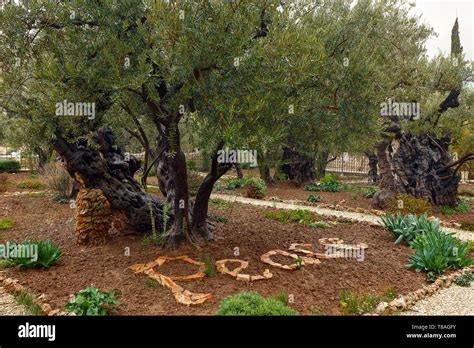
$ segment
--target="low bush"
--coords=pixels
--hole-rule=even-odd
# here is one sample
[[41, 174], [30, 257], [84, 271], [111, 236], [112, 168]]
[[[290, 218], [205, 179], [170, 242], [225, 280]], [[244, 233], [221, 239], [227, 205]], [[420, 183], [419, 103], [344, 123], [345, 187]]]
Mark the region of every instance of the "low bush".
[[294, 316], [299, 314], [296, 311], [286, 305], [279, 300], [272, 298], [265, 298], [256, 292], [250, 291], [252, 292], [242, 292], [236, 295], [228, 296], [221, 300], [217, 314], [217, 315], [228, 316]]
[[440, 210], [443, 214], [450, 215], [457, 213], [467, 213], [470, 211], [470, 207], [469, 203], [465, 201], [461, 201], [459, 204], [454, 207], [440, 206]]
[[304, 189], [310, 191], [336, 192], [341, 191], [342, 187], [341, 183], [334, 178], [331, 174], [326, 174], [320, 181], [320, 183], [316, 185], [313, 184], [304, 186]]
[[9, 218], [0, 218], [0, 230], [3, 230], [8, 229], [13, 227], [13, 221]]
[[21, 170], [21, 166], [19, 162], [18, 161], [10, 160], [0, 160], [0, 173], [16, 173], [20, 171]]
[[102, 291], [95, 287], [88, 287], [88, 288], [81, 290], [77, 293], [73, 297], [66, 306], [66, 310], [74, 313], [79, 316], [103, 316], [112, 314], [116, 312], [116, 305], [120, 304], [115, 298], [116, 293], [112, 291], [108, 292]]
[[409, 243], [419, 234], [429, 231], [436, 231], [440, 230], [440, 224], [439, 220], [429, 220], [426, 215], [417, 216], [412, 214], [402, 215], [399, 212], [395, 215], [387, 214], [381, 217], [383, 225], [396, 237], [395, 244], [399, 244], [403, 241]]
[[17, 186], [17, 188], [24, 189], [35, 189], [39, 190], [40, 189], [44, 189], [48, 187], [44, 184], [38, 181], [23, 181], [25, 182], [20, 182]]
[[14, 241], [9, 242], [10, 247], [21, 248], [24, 250], [34, 250], [33, 247], [36, 246], [37, 254], [36, 260], [34, 257], [36, 255], [23, 255], [26, 257], [12, 257], [6, 258], [6, 261], [10, 263], [12, 266], [16, 266], [28, 268], [48, 268], [57, 262], [62, 256], [59, 245], [53, 245], [51, 241], [47, 240], [46, 242], [40, 241], [25, 241], [21, 244]]
[[71, 190], [72, 180], [68, 172], [60, 162], [52, 162], [45, 165], [42, 170], [43, 175], [48, 188], [55, 192], [54, 197], [53, 195], [55, 201], [60, 203], [69, 201], [69, 195]]
[[427, 279], [432, 282], [441, 274], [450, 269], [454, 269], [472, 265], [474, 260], [469, 258], [470, 248], [469, 244], [456, 239], [452, 234], [445, 233], [439, 229], [431, 230], [417, 236], [411, 243], [411, 247], [415, 248], [415, 254], [409, 258], [409, 267], [414, 269], [418, 272], [422, 271], [427, 272]]
[[230, 179], [226, 182], [225, 186], [225, 190], [234, 190], [232, 189], [243, 187], [245, 183], [245, 179], [241, 179], [237, 178], [238, 179]]
[[265, 182], [261, 179], [256, 177], [250, 177], [245, 180], [245, 187], [247, 187], [247, 197], [252, 198], [258, 199], [262, 199], [265, 195], [266, 190], [266, 186]]
[[391, 200], [389, 204], [389, 210], [393, 212], [399, 212], [404, 215], [409, 214], [413, 214], [420, 215], [425, 213], [427, 214], [431, 214], [431, 210], [432, 208], [431, 203], [427, 200], [423, 198], [417, 198], [411, 195], [402, 194]]
[[311, 194], [312, 195], [309, 195], [307, 200], [309, 201], [307, 202], [317, 202], [321, 201], [321, 196], [316, 194]]

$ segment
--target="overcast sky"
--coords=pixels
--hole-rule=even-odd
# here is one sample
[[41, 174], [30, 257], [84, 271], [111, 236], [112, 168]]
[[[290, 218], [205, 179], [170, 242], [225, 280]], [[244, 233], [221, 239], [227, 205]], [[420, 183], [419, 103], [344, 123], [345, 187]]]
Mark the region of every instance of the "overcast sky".
[[416, 5], [413, 9], [414, 13], [422, 15], [422, 20], [431, 26], [438, 35], [438, 37], [432, 37], [426, 44], [428, 56], [432, 57], [440, 51], [445, 54], [449, 54], [450, 50], [451, 34], [451, 30], [457, 15], [458, 16], [460, 37], [461, 44], [466, 58], [470, 60], [474, 60], [474, 27], [473, 23], [474, 15], [474, 0], [413, 0]]

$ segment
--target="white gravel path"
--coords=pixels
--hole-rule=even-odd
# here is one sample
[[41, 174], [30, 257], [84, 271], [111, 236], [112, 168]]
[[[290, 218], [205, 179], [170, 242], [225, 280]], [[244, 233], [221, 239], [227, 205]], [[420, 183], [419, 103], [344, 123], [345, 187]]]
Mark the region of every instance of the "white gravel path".
[[439, 292], [428, 298], [418, 301], [414, 307], [407, 311], [401, 313], [401, 315], [413, 316], [414, 315], [474, 315], [474, 285], [472, 281], [470, 287], [461, 287], [454, 284], [447, 288], [440, 290]]

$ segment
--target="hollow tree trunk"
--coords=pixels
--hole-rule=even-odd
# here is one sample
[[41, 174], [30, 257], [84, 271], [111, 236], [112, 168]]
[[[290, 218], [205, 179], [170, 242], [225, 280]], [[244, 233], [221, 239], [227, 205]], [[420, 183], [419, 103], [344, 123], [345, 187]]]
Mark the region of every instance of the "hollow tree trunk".
[[300, 153], [294, 150], [284, 146], [282, 160], [283, 164], [280, 168], [280, 171], [287, 174], [288, 178], [293, 181], [299, 185], [302, 185], [314, 181], [316, 175], [315, 166], [315, 162], [313, 157]]
[[[66, 162], [66, 168], [70, 174], [80, 185], [80, 197], [87, 197], [90, 203], [86, 203], [82, 206], [79, 200], [77, 204], [77, 213], [82, 217], [90, 217], [82, 220], [85, 224], [90, 223], [94, 226], [76, 226], [76, 232], [82, 230], [84, 234], [76, 234], [76, 242], [82, 244], [96, 244], [103, 243], [108, 235], [117, 225], [117, 219], [122, 230], [129, 229], [141, 233], [149, 232], [152, 224], [152, 219], [150, 215], [150, 209], [155, 225], [161, 228], [163, 219], [162, 202], [154, 196], [147, 195], [133, 176], [140, 166], [138, 160], [132, 156], [126, 159], [120, 150], [116, 147], [112, 131], [108, 128], [102, 128], [95, 133], [94, 140], [98, 146], [81, 146], [68, 142], [57, 135], [54, 145], [55, 149]], [[101, 215], [97, 221], [95, 210], [100, 210], [104, 208], [111, 210], [107, 216]], [[170, 212], [169, 222], [174, 220], [173, 212]]]
[[457, 192], [460, 179], [454, 168], [450, 166], [452, 159], [448, 151], [449, 145], [451, 140], [449, 135], [439, 138], [429, 133], [420, 133], [415, 135], [408, 131], [402, 131], [392, 138], [387, 137], [378, 147], [380, 188], [400, 194], [408, 194], [426, 199], [436, 206], [454, 206], [458, 203]]

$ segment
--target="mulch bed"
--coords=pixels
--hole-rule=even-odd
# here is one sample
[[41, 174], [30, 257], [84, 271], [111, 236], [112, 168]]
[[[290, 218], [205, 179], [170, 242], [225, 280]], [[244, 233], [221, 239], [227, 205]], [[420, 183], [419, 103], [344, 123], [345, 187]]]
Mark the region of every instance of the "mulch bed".
[[[422, 287], [425, 283], [425, 275], [406, 269], [407, 260], [413, 251], [404, 245], [394, 246], [392, 235], [381, 228], [360, 224], [340, 224], [324, 229], [306, 227], [300, 224], [282, 223], [262, 216], [264, 209], [252, 206], [233, 204], [228, 209], [217, 209], [211, 206], [211, 213], [228, 219], [228, 223], [218, 223], [216, 233], [217, 239], [198, 250], [189, 245], [183, 245], [177, 250], [162, 250], [156, 246], [143, 246], [142, 236], [130, 235], [116, 237], [107, 244], [99, 247], [80, 247], [74, 244], [74, 210], [67, 204], [54, 203], [50, 196], [0, 196], [0, 217], [10, 217], [16, 225], [11, 229], [0, 231], [0, 241], [32, 239], [49, 239], [60, 244], [64, 255], [58, 264], [46, 270], [23, 270], [12, 268], [6, 270], [6, 276], [19, 279], [20, 283], [38, 293], [45, 293], [54, 308], [63, 308], [72, 294], [92, 284], [103, 290], [115, 290], [119, 291], [120, 315], [215, 315], [220, 300], [224, 297], [243, 291], [255, 290], [265, 296], [274, 295], [281, 291], [293, 296], [295, 302], [290, 305], [302, 314], [324, 313], [331, 314], [340, 314], [339, 302], [341, 290], [345, 288], [359, 293], [381, 295], [389, 288], [394, 287], [399, 295]], [[211, 254], [215, 260], [227, 258], [239, 258], [250, 262], [249, 267], [243, 272], [251, 275], [260, 274], [267, 268], [273, 273], [273, 278], [249, 283], [238, 281], [228, 275], [220, 274], [198, 281], [176, 283], [191, 291], [202, 293], [212, 292], [214, 298], [202, 305], [188, 307], [176, 303], [170, 291], [158, 285], [154, 288], [143, 274], [134, 274], [128, 267], [137, 263], [147, 263], [162, 255], [187, 255], [198, 261], [205, 254]], [[312, 243], [317, 251], [324, 252], [317, 239], [324, 237], [337, 237], [354, 244], [361, 242], [368, 244], [364, 261], [353, 259], [339, 259], [321, 260], [321, 264], [304, 266], [300, 270], [290, 271], [275, 268], [260, 261], [260, 255], [274, 249], [286, 250], [291, 243]], [[197, 268], [184, 263], [171, 261], [155, 269], [167, 275], [180, 275], [197, 272]], [[130, 248], [130, 256], [125, 255], [126, 247]], [[234, 255], [238, 247], [239, 256]]]

